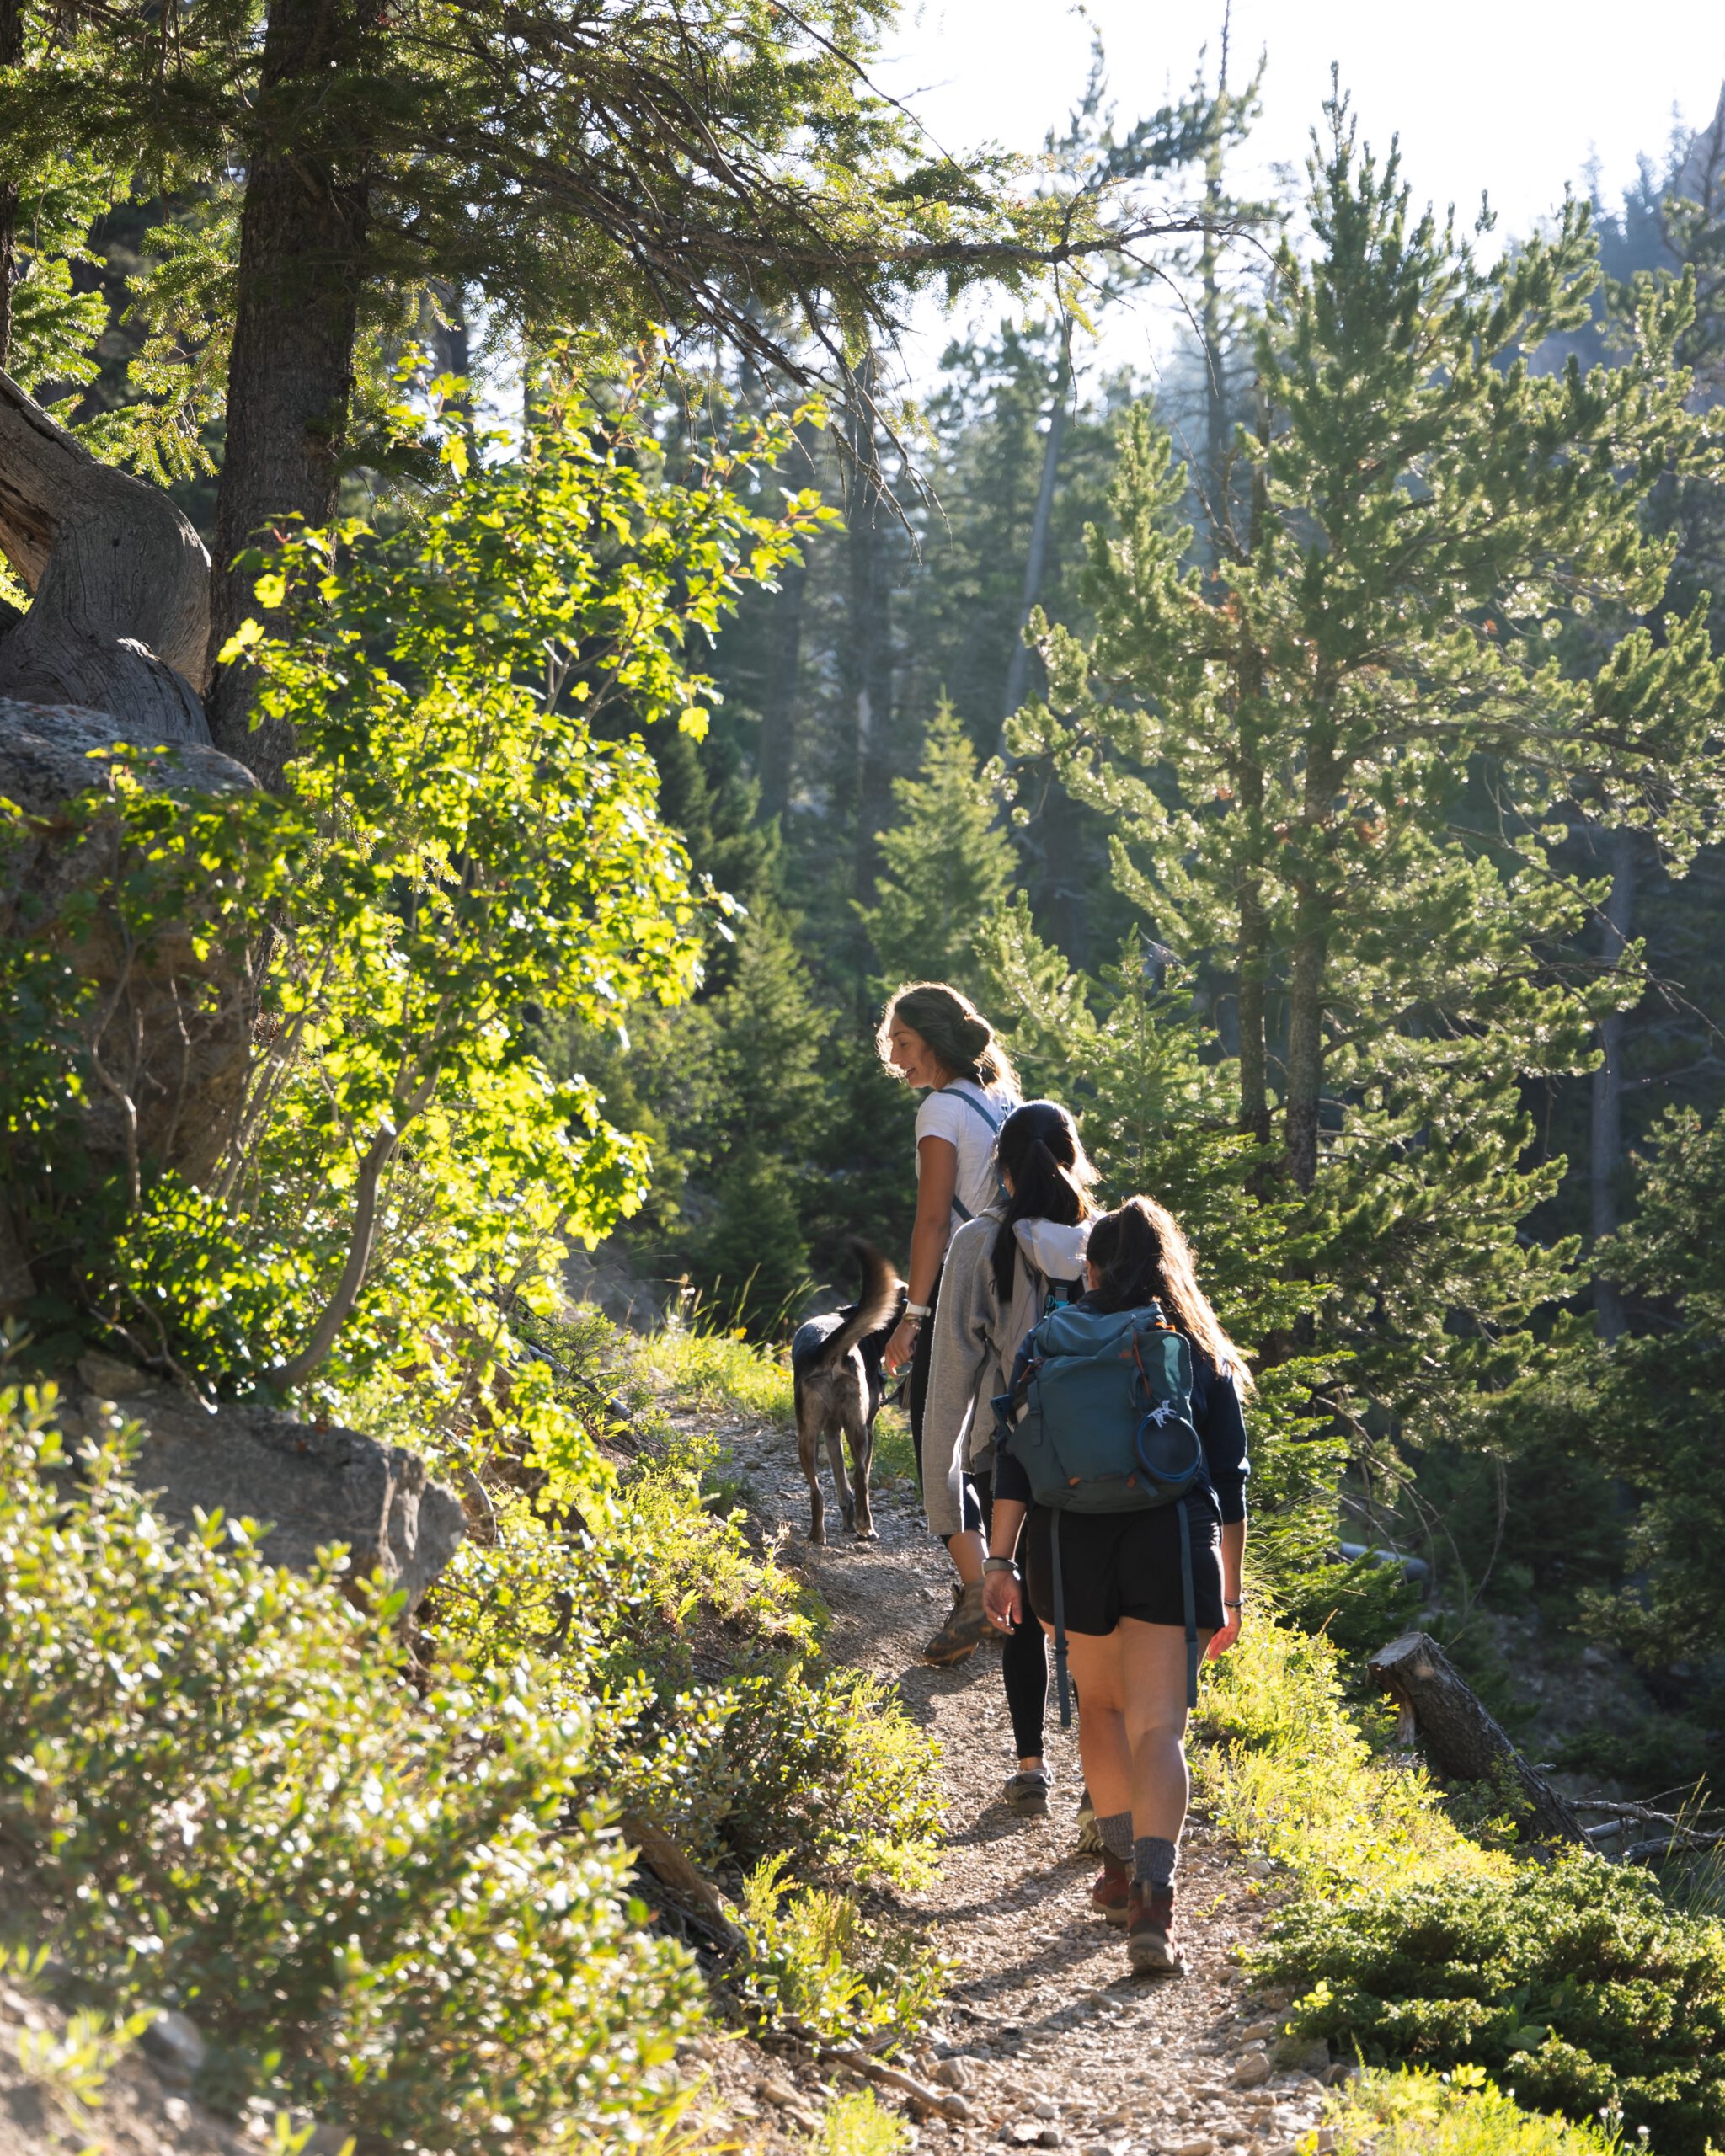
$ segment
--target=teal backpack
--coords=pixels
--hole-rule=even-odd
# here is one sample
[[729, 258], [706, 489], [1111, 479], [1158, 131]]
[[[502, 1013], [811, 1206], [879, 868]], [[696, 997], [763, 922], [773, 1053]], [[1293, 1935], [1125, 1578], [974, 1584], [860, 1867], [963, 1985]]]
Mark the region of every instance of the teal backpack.
[[1193, 1422], [1190, 1344], [1154, 1303], [1139, 1309], [1103, 1313], [1075, 1304], [1050, 1311], [1026, 1338], [1017, 1356], [1010, 1391], [996, 1401], [998, 1441], [1025, 1470], [1035, 1502], [1053, 1513], [1050, 1536], [1056, 1674], [1062, 1727], [1071, 1723], [1060, 1542], [1060, 1516], [1066, 1512], [1114, 1513], [1178, 1506], [1188, 1704], [1195, 1706], [1199, 1658], [1189, 1521], [1183, 1499], [1207, 1477], [1203, 1445]]

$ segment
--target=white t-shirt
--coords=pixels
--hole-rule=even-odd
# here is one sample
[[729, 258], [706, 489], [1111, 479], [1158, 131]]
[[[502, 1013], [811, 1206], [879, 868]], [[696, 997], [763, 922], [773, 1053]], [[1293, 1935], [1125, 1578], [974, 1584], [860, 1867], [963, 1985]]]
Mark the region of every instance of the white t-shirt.
[[[1016, 1093], [1001, 1084], [984, 1086], [961, 1078], [925, 1095], [916, 1118], [916, 1141], [933, 1136], [953, 1145], [958, 1156], [952, 1225], [955, 1228], [995, 1204], [1001, 1191], [993, 1158], [995, 1131], [1019, 1102]], [[920, 1178], [921, 1156], [919, 1149], [916, 1166]]]

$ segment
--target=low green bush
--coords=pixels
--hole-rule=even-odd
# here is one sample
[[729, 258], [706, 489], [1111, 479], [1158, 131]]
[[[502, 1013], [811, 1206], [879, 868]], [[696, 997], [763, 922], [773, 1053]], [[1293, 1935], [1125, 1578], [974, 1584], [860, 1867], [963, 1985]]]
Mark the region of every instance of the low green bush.
[[838, 2095], [827, 2111], [812, 2147], [815, 2156], [896, 2156], [911, 2145], [911, 2132], [900, 2116], [881, 2105], [870, 2090]]
[[1369, 2069], [1353, 2079], [1327, 2106], [1337, 2156], [1617, 2156], [1617, 2137], [1594, 2122], [1579, 2123], [1524, 2108], [1474, 2066], [1442, 2075], [1425, 2069], [1391, 2072]]
[[942, 1817], [932, 1741], [911, 1722], [890, 1689], [857, 1669], [824, 1665], [817, 1645], [824, 1610], [775, 1561], [750, 1546], [741, 1524], [702, 1503], [706, 1450], [697, 1445], [632, 1473], [614, 1492], [602, 1537], [551, 1529], [518, 1499], [499, 1498], [494, 1544], [465, 1546], [439, 1588], [432, 1630], [445, 1651], [478, 1670], [505, 1669], [533, 1655], [542, 1696], [592, 1717], [586, 1773], [629, 1810], [646, 1812], [701, 1865], [749, 1867], [774, 1854], [857, 1875], [915, 1882], [927, 1873]]
[[795, 1886], [785, 1877], [785, 1860], [781, 1854], [757, 1866], [744, 1884], [741, 1915], [750, 1944], [749, 1965], [738, 1987], [744, 2007], [766, 2021], [791, 2015], [829, 2038], [874, 2039], [874, 2047], [889, 2051], [921, 2028], [941, 1996], [942, 1967], [937, 1956], [912, 1935], [865, 1918], [853, 1897], [826, 1888]]
[[1257, 1966], [1264, 1977], [1296, 1988], [1292, 2026], [1372, 2062], [1478, 2067], [1504, 2083], [1523, 2105], [1647, 2135], [1661, 2156], [1699, 2156], [1725, 2142], [1725, 1929], [1671, 1908], [1647, 1873], [1578, 1854], [1549, 1868], [1519, 1867], [1508, 1878], [1439, 1878], [1297, 1906], [1277, 1924]]
[[685, 1951], [651, 1934], [601, 1809], [577, 1807], [590, 1771], [590, 1718], [545, 1707], [524, 1668], [448, 1671], [421, 1697], [403, 1679], [388, 1604], [355, 1608], [326, 1580], [298, 1579], [259, 1561], [242, 1525], [215, 1518], [193, 1537], [164, 1531], [125, 1479], [126, 1447], [111, 1434], [73, 1459], [52, 1425], [52, 1401], [0, 1392], [0, 1833], [28, 1857], [57, 1912], [56, 1948], [94, 2003], [174, 2004], [192, 2015], [212, 2047], [202, 2092], [227, 2108], [258, 2095], [306, 2106], [376, 2145], [465, 2156], [642, 2146], [671, 2124], [678, 2105], [674, 2045], [698, 2015], [699, 1980]]

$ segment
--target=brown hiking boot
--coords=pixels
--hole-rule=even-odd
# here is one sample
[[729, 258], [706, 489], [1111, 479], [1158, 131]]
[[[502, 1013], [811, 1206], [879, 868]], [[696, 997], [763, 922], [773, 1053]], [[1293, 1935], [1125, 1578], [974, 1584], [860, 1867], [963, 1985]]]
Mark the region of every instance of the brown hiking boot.
[[1123, 1929], [1127, 1924], [1131, 1882], [1130, 1865], [1112, 1854], [1104, 1851], [1102, 1868], [1091, 1888], [1090, 1899], [1092, 1908], [1103, 1915], [1108, 1924]]
[[921, 1650], [924, 1662], [943, 1667], [955, 1664], [971, 1654], [983, 1640], [999, 1636], [984, 1609], [982, 1582], [964, 1587], [947, 1620]]
[[1128, 1960], [1134, 1974], [1184, 1974], [1186, 1966], [1172, 1933], [1174, 1894], [1172, 1886], [1151, 1886], [1135, 1880], [1131, 1882], [1126, 1919]]

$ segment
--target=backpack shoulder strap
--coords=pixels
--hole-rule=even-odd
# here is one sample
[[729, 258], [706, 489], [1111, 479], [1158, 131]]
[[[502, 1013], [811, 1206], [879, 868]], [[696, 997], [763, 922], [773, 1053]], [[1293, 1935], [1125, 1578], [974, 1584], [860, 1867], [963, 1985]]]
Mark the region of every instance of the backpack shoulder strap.
[[990, 1106], [976, 1094], [964, 1089], [967, 1081], [956, 1081], [943, 1090], [954, 1095], [972, 1110], [985, 1123], [991, 1134], [997, 1134], [1004, 1118], [993, 1113]]
[[[954, 1081], [943, 1091], [956, 1095], [983, 1123], [992, 1136], [997, 1134], [1006, 1117], [996, 1113], [978, 1094], [964, 1089], [972, 1081]], [[996, 1179], [997, 1197], [1004, 1203], [1008, 1196], [1004, 1182], [996, 1166]], [[964, 1222], [974, 1217], [954, 1196], [953, 1204]]]

